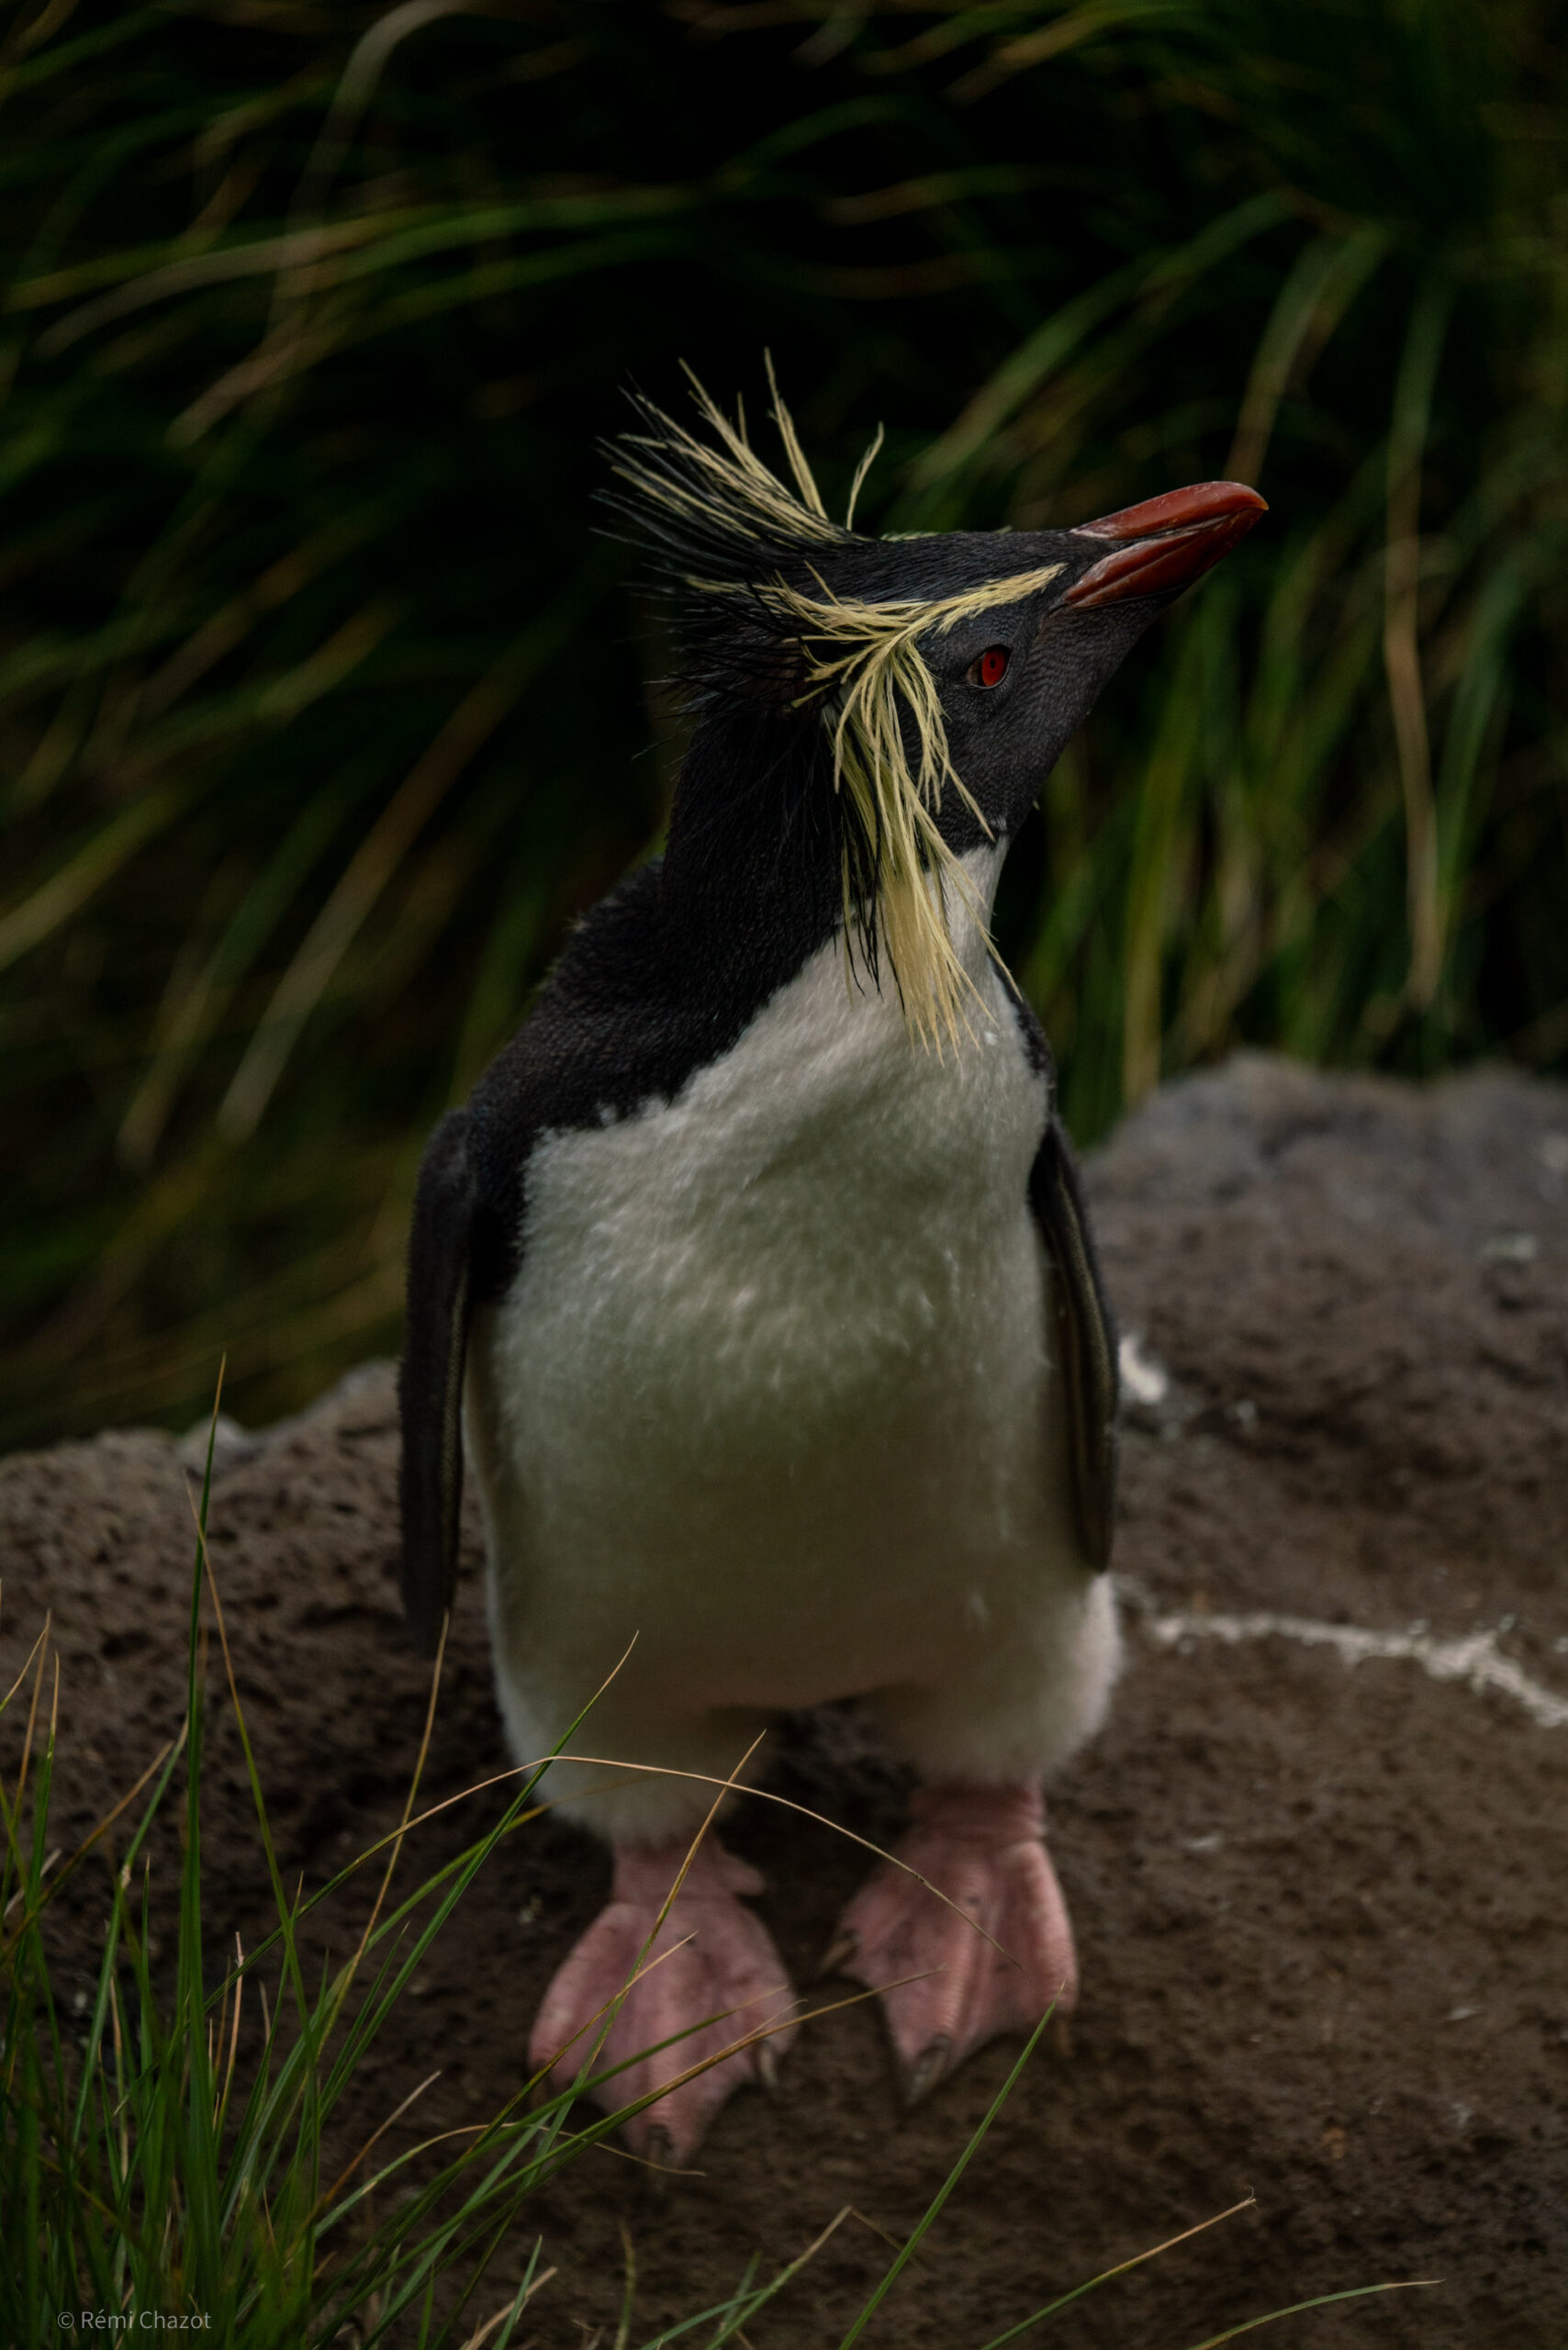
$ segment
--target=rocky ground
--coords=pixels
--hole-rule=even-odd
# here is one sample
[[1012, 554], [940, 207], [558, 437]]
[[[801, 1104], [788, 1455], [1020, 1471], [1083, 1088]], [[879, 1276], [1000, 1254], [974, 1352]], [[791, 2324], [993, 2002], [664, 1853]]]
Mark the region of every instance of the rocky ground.
[[[977, 2349], [1042, 2300], [1253, 2191], [1257, 2207], [1077, 2304], [1038, 2339], [1124, 2350], [1179, 2350], [1266, 2308], [1348, 2286], [1417, 2276], [1436, 2287], [1289, 2321], [1275, 2338], [1294, 2344], [1562, 2350], [1568, 2312], [1568, 1090], [1484, 1072], [1421, 1091], [1249, 1058], [1162, 1091], [1121, 1131], [1090, 1172], [1108, 1276], [1136, 1353], [1117, 1558], [1130, 1659], [1110, 1728], [1052, 1796], [1053, 1844], [1077, 1925], [1085, 1986], [1070, 2054], [1040, 2054], [869, 2340]], [[753, 2253], [782, 2261], [846, 2204], [853, 2216], [755, 2332], [758, 2350], [831, 2345], [986, 2108], [1013, 2053], [994, 2046], [912, 2118], [899, 2112], [874, 2009], [843, 2009], [802, 2033], [777, 2101], [744, 2097], [720, 2121], [695, 2177], [660, 2182], [608, 2151], [565, 2175], [532, 2213], [558, 2274], [530, 2312], [539, 2350], [575, 2350], [614, 2334], [626, 2229], [638, 2263], [636, 2341], [723, 2294]], [[210, 1528], [241, 1686], [287, 1866], [318, 1880], [397, 1818], [419, 1741], [426, 1680], [402, 1637], [393, 1579], [395, 1432], [389, 1372], [372, 1366], [297, 1424], [224, 1446]], [[132, 1431], [0, 1462], [0, 1667], [7, 1683], [50, 1609], [62, 1663], [56, 1841], [83, 1834], [179, 1722], [193, 1528], [182, 1459], [165, 1437]], [[436, 2065], [422, 2130], [476, 2120], [519, 2080], [539, 1991], [601, 1896], [605, 1863], [588, 1841], [543, 1821], [506, 1846], [465, 1902], [364, 2074], [344, 2128], [369, 2129]], [[770, 1875], [765, 1915], [799, 1981], [807, 1981], [863, 1859], [828, 1828], [758, 1802], [737, 1817], [731, 1841]], [[894, 1833], [903, 1788], [845, 1716], [786, 1726], [772, 1785], [863, 1833]], [[432, 1797], [499, 1770], [473, 1538], [429, 1766]], [[267, 1915], [249, 1798], [233, 1733], [216, 1735], [206, 1821], [213, 1925], [252, 1935]], [[57, 1921], [65, 1982], [86, 1981], [105, 1900], [90, 1870], [69, 1889]], [[416, 1867], [495, 1814], [495, 1791], [421, 1835]]]

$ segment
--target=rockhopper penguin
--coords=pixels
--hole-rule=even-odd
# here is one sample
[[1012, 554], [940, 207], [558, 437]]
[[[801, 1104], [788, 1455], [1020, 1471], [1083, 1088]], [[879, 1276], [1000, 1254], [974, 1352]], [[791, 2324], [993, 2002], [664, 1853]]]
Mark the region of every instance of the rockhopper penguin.
[[[786, 412], [775, 402], [788, 482], [699, 391], [696, 433], [640, 401], [640, 430], [615, 445], [619, 514], [671, 594], [696, 720], [662, 858], [636, 869], [578, 928], [524, 1025], [428, 1147], [412, 1223], [402, 1385], [405, 1599], [417, 1637], [432, 1648], [453, 1594], [465, 1453], [483, 1496], [498, 1702], [519, 1762], [547, 1755], [609, 1675], [580, 1740], [587, 1752], [671, 1776], [557, 1762], [552, 1795], [612, 1846], [612, 1898], [551, 1984], [533, 2031], [532, 2060], [565, 2086], [631, 1973], [720, 1783], [780, 1711], [857, 1695], [921, 1780], [899, 1868], [879, 1863], [842, 1919], [834, 1964], [881, 1994], [907, 2096], [918, 2097], [978, 2045], [1074, 1999], [1073, 1937], [1043, 1837], [1042, 1782], [1102, 1721], [1118, 1656], [1107, 1577], [1116, 1457], [1115, 1341], [1039, 1024], [991, 950], [988, 919], [1002, 859], [1059, 753], [1136, 638], [1265, 510], [1250, 488], [1205, 483], [1067, 531], [967, 532], [875, 540], [829, 520]], [[761, 1880], [709, 1833], [600, 2056], [606, 2066], [687, 2033], [605, 2087], [613, 2105], [649, 2093], [792, 2003], [781, 1960], [745, 1899]], [[630, 2132], [642, 2151], [684, 2159], [734, 2087], [769, 2075], [792, 2025], [653, 2102]]]

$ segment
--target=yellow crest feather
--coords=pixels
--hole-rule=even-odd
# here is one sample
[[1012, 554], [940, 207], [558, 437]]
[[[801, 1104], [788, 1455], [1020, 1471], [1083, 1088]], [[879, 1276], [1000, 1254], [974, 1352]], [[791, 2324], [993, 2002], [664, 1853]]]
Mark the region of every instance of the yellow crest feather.
[[[913, 1031], [927, 1043], [958, 1037], [964, 999], [974, 988], [951, 936], [949, 896], [980, 920], [967, 878], [936, 823], [946, 789], [953, 789], [987, 832], [984, 818], [952, 765], [939, 690], [917, 639], [1035, 593], [1058, 575], [1058, 565], [991, 582], [946, 599], [862, 602], [838, 598], [823, 586], [819, 599], [776, 582], [758, 590], [762, 602], [795, 625], [806, 653], [808, 686], [827, 695], [824, 714], [833, 740], [834, 785], [853, 800], [867, 836], [879, 844], [877, 918]], [[863, 925], [846, 852], [844, 888], [846, 946]], [[911, 770], [902, 712], [911, 720], [919, 756]]]

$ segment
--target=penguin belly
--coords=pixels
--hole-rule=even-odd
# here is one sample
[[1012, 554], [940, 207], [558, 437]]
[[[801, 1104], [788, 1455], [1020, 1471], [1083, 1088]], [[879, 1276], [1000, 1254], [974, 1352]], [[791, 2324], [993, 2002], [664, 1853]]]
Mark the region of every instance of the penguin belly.
[[[522, 1259], [511, 1289], [477, 1315], [469, 1355], [468, 1442], [485, 1505], [498, 1696], [520, 1761], [547, 1753], [611, 1673], [570, 1751], [722, 1777], [778, 1711], [853, 1695], [871, 1698], [901, 1749], [927, 1772], [1038, 1773], [1095, 1724], [1110, 1682], [1115, 1642], [1103, 1581], [1085, 1572], [1070, 1517], [1063, 1403], [1048, 1353], [1050, 1268], [1027, 1203], [1028, 1173], [1050, 1110], [1047, 1079], [1031, 1066], [1002, 980], [980, 960], [969, 1034], [940, 1053], [911, 1045], [898, 1002], [847, 983], [841, 947], [829, 944], [766, 1005], [734, 1047], [666, 1101], [604, 1125], [545, 1134], [529, 1156]], [[648, 1780], [607, 1794], [601, 1767], [560, 1764], [551, 1790], [606, 1834], [655, 1837], [703, 1815], [712, 1789], [696, 1782]]]

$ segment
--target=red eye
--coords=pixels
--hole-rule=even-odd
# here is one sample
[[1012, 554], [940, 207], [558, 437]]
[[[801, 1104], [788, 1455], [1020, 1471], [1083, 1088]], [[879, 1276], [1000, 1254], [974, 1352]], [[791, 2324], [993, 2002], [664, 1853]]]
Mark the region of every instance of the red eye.
[[969, 673], [970, 680], [983, 688], [991, 688], [999, 685], [1006, 674], [1009, 659], [1008, 652], [1001, 646], [993, 646], [983, 652], [973, 665]]

